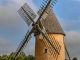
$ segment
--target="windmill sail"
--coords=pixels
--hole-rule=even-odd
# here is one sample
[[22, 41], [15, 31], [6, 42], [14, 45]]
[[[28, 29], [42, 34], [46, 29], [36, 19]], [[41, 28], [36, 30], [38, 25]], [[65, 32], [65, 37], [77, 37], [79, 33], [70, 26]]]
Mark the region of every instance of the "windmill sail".
[[50, 41], [50, 40], [47, 35], [46, 36], [42, 30], [41, 30], [39, 26], [38, 25], [38, 29], [42, 35], [46, 38], [47, 41], [58, 54], [59, 54], [59, 53], [55, 47]]
[[[23, 40], [23, 38], [17, 50], [15, 51], [18, 52], [21, 46], [23, 45], [23, 42], [25, 44], [22, 48], [21, 50], [23, 50], [23, 48], [25, 48], [25, 46], [29, 41], [31, 37], [31, 36], [28, 37], [27, 41], [26, 39], [29, 33], [29, 30], [27, 32]], [[25, 41], [26, 40], [26, 41]]]
[[[43, 34], [40, 33], [39, 39], [40, 38], [41, 41], [42, 41], [42, 43], [45, 45], [46, 48], [48, 48], [49, 51], [50, 51], [51, 55], [53, 55], [54, 58], [57, 58], [60, 53], [61, 47], [58, 41], [54, 38], [54, 36], [51, 36], [47, 34], [47, 33], [44, 27], [42, 31], [45, 34], [46, 37], [48, 37], [49, 41], [51, 42], [51, 44], [54, 44], [56, 50], [53, 49], [53, 47], [50, 44], [48, 44], [48, 42], [46, 41], [46, 39]], [[58, 51], [58, 53], [56, 53], [56, 50]], [[59, 53], [59, 54], [58, 54]]]
[[29, 33], [29, 30], [24, 38], [21, 42], [17, 50], [16, 51], [15, 59], [21, 51], [22, 51], [25, 46], [25, 44], [26, 46], [29, 41], [31, 37], [32, 32], [33, 34], [34, 29], [32, 29]]
[[51, 9], [51, 8], [54, 4], [55, 2], [56, 4], [57, 0], [44, 0], [44, 1], [41, 7], [38, 12], [38, 15], [40, 15], [41, 20], [45, 20], [45, 19], [48, 15]]
[[[47, 48], [50, 53], [54, 58], [57, 59], [60, 53], [61, 47], [60, 44], [58, 43], [58, 41], [55, 40], [55, 39], [53, 40], [53, 36], [52, 37], [51, 36], [48, 36], [50, 39], [51, 44], [54, 44], [55, 47], [56, 49], [59, 52], [59, 54], [58, 53], [56, 53], [56, 51], [52, 47], [50, 44], [48, 44], [48, 42], [46, 41], [46, 38], [44, 36], [43, 39], [40, 39], [41, 42], [42, 42], [42, 44], [44, 44], [44, 46]], [[52, 40], [53, 40], [53, 41]]]
[[34, 24], [34, 21], [33, 21], [36, 17], [36, 15], [32, 9], [31, 9], [27, 3], [25, 3], [18, 11], [18, 12], [28, 25], [28, 26], [33, 22]]

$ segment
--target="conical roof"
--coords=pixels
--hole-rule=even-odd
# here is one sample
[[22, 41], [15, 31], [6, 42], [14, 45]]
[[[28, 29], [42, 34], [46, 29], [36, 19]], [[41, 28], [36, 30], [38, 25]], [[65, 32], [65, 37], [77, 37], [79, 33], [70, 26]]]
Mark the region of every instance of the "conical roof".
[[48, 34], [49, 33], [60, 34], [64, 34], [65, 36], [65, 34], [57, 19], [53, 11], [52, 12], [52, 8], [46, 19], [44, 20], [42, 20], [43, 25], [45, 28]]
[[[47, 32], [48, 33], [58, 34], [62, 34], [65, 35], [65, 34], [57, 19], [53, 11], [52, 12], [52, 8], [46, 19], [41, 21]], [[36, 30], [35, 32], [35, 36], [37, 34], [39, 34], [38, 30]], [[40, 22], [39, 21], [39, 23], [40, 23]]]

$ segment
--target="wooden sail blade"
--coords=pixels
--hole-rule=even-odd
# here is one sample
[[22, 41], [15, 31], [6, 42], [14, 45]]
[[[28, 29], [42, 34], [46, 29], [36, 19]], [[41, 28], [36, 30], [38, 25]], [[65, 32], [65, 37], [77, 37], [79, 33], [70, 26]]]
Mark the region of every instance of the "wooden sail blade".
[[25, 46], [25, 44], [26, 46], [29, 41], [31, 37], [32, 32], [33, 34], [34, 28], [29, 32], [30, 31], [27, 32], [25, 37], [24, 38], [21, 42], [17, 50], [16, 49], [16, 54], [14, 58], [15, 60], [16, 58], [21, 51], [22, 51]]
[[42, 17], [44, 14], [46, 10], [52, 1], [53, 0], [49, 0], [48, 2], [43, 9], [42, 12], [39, 17], [37, 21], [35, 22], [38, 23], [42, 18]]
[[54, 36], [52, 36], [48, 35], [49, 39], [50, 37], [50, 41], [55, 47], [55, 48], [59, 53], [58, 55], [56, 52], [48, 42], [47, 42], [45, 37], [43, 35], [43, 39], [40, 39], [41, 41], [49, 51], [51, 55], [53, 55], [54, 58], [57, 59], [59, 54], [60, 54], [61, 47], [57, 40], [55, 40]]
[[46, 36], [42, 30], [41, 30], [39, 26], [38, 25], [38, 30], [39, 30], [41, 34], [42, 32], [42, 34], [46, 39], [47, 41], [57, 53], [58, 55], [59, 53], [56, 49], [54, 45], [50, 42], [50, 40], [47, 35]]
[[[52, 6], [54, 6], [54, 4], [56, 4], [57, 1], [56, 0], [44, 0], [44, 2], [42, 2], [41, 6], [38, 12], [38, 15], [41, 15], [43, 11], [44, 11], [44, 13], [47, 13], [48, 14], [49, 13]], [[48, 7], [46, 7], [48, 5]], [[46, 8], [46, 11], [45, 8]], [[49, 2], [50, 2], [50, 3]], [[49, 4], [48, 3], [49, 3]], [[45, 11], [44, 10], [45, 10]]]
[[[61, 47], [59, 43], [55, 38], [54, 36], [50, 35], [47, 36], [49, 37], [51, 42], [52, 42], [52, 45], [53, 43], [55, 47], [59, 53], [60, 54]], [[50, 47], [51, 50], [51, 54], [53, 54], [53, 57], [57, 59], [58, 57], [58, 55], [55, 50], [54, 51], [50, 45], [51, 49]]]
[[26, 2], [18, 11], [18, 12], [20, 15], [28, 25], [28, 26], [33, 22], [34, 24], [34, 19], [36, 18], [36, 14], [34, 12]]

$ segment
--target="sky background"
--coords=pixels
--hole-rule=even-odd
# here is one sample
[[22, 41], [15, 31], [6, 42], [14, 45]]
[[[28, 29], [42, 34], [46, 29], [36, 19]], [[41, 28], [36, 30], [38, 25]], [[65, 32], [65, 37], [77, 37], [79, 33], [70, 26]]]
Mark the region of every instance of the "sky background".
[[[10, 54], [11, 52], [15, 52], [18, 46], [22, 40], [25, 35], [28, 29], [29, 31], [31, 28], [32, 27], [28, 27], [26, 23], [19, 15], [17, 11], [18, 11], [18, 10], [24, 3], [28, 3], [30, 7], [34, 10], [34, 11], [36, 14], [39, 9], [43, 0], [38, 1], [40, 0], [0, 0], [0, 55], [6, 54]], [[55, 4], [55, 7], [54, 5], [53, 10], [56, 16], [64, 31], [66, 35], [64, 40], [65, 40], [66, 45], [71, 57], [71, 58], [76, 57], [80, 60], [80, 0], [58, 0], [57, 4]], [[35, 52], [34, 53], [35, 47], [34, 48], [35, 44], [35, 39], [33, 35], [32, 36], [32, 37], [30, 41], [26, 47], [25, 50], [24, 50], [27, 55], [30, 54], [34, 54]]]

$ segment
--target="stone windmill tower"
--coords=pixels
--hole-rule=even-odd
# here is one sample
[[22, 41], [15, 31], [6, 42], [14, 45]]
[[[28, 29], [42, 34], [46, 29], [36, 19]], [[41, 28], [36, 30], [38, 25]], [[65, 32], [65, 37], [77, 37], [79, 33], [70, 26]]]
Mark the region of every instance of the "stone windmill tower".
[[16, 59], [18, 55], [23, 49], [27, 44], [31, 37], [31, 34], [34, 33], [35, 35], [36, 42], [35, 45], [35, 60], [65, 60], [65, 55], [64, 50], [65, 50], [64, 46], [64, 42], [63, 42], [65, 34], [64, 33], [64, 32], [61, 27], [53, 11], [52, 10], [52, 6], [50, 6], [55, 4], [52, 4], [56, 2], [56, 0], [48, 0], [46, 1], [44, 0], [44, 2], [41, 8], [38, 13], [39, 15], [39, 17], [37, 21], [35, 23], [34, 20], [36, 16], [36, 15], [33, 11], [29, 6], [27, 3], [22, 6], [19, 10], [18, 13], [19, 11], [19, 13], [28, 25], [29, 26], [32, 22], [32, 27], [31, 31], [28, 31], [25, 36], [23, 40], [21, 42], [17, 50], [16, 49], [16, 54], [14, 59]]
[[[54, 46], [58, 47], [60, 49], [59, 53], [60, 51], [60, 55], [58, 55], [55, 53], [52, 54], [54, 55], [51, 55], [52, 51], [51, 53], [48, 49], [50, 46], [47, 48], [45, 47], [45, 43], [46, 45], [47, 43], [46, 44], [44, 39], [42, 40], [44, 40], [43, 43], [39, 37], [40, 34], [38, 33], [35, 34], [36, 38], [36, 42], [35, 47], [36, 45], [35, 50], [35, 60], [57, 60], [55, 59], [60, 60], [65, 60], [65, 52], [64, 48], [65, 50], [64, 46], [64, 42], [63, 42], [65, 34], [64, 33], [64, 32], [61, 27], [53, 11], [52, 10], [51, 8], [49, 15], [48, 13], [48, 15], [45, 20], [42, 20], [42, 23], [45, 28], [45, 29], [47, 32], [50, 39], [51, 40], [53, 41], [51, 41], [54, 45]], [[56, 46], [59, 44], [60, 44], [60, 46]], [[47, 45], [47, 46], [48, 46], [49, 45]], [[54, 50], [54, 52], [55, 52], [55, 51]]]

